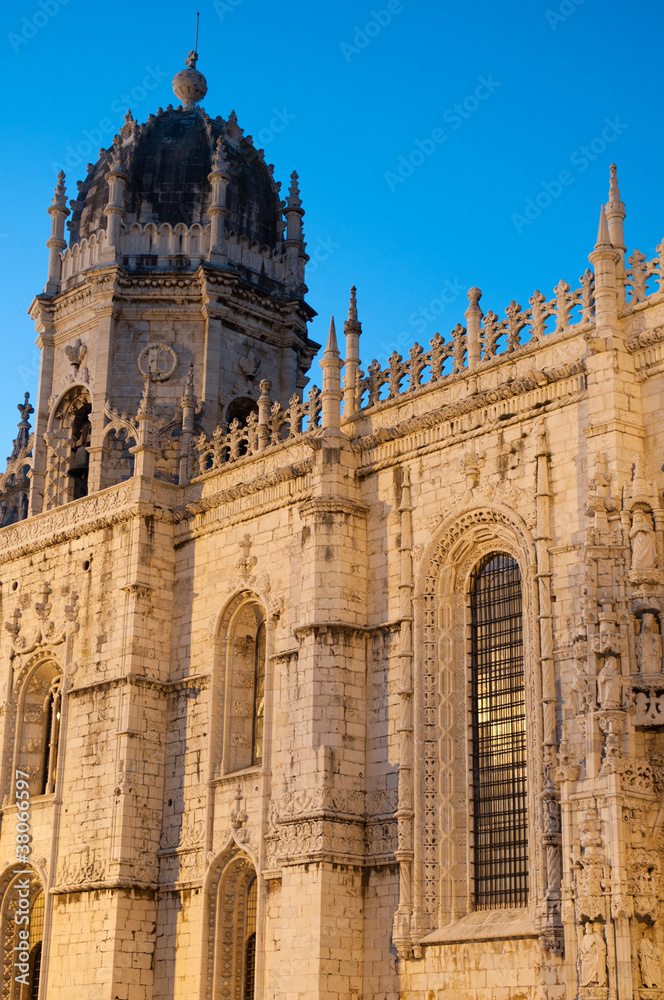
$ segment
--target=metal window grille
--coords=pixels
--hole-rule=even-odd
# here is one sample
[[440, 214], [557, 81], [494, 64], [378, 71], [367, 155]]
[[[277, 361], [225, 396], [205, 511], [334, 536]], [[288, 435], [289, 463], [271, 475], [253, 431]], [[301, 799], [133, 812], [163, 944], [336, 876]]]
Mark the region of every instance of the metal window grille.
[[471, 622], [470, 632], [471, 674], [473, 887], [475, 908], [480, 910], [523, 905], [527, 902], [528, 884], [526, 774], [525, 696], [521, 580], [518, 563], [506, 553], [493, 553], [480, 562], [472, 574], [470, 596]]
[[30, 949], [29, 966], [30, 966], [29, 993], [30, 1000], [37, 1000], [39, 992], [41, 969], [42, 945], [44, 918], [44, 895], [41, 890], [34, 900], [31, 908], [29, 929], [30, 933], [29, 945]]
[[254, 1000], [256, 953], [256, 930], [257, 908], [257, 883], [255, 877], [248, 887], [246, 912], [245, 953], [245, 967], [243, 1000]]

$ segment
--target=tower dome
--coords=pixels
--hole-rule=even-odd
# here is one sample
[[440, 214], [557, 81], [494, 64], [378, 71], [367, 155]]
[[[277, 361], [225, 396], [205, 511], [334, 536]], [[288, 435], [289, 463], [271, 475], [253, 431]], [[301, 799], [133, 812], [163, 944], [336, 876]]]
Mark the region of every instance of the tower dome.
[[133, 224], [208, 225], [213, 190], [209, 180], [215, 148], [221, 138], [229, 181], [226, 189], [227, 231], [273, 251], [280, 247], [282, 214], [278, 188], [262, 154], [238, 126], [234, 111], [226, 121], [220, 117], [211, 120], [202, 108], [170, 107], [151, 116], [140, 126], [128, 113], [123, 127], [111, 148], [102, 152], [81, 186], [77, 200], [72, 203], [69, 246], [73, 245], [107, 227], [108, 172], [119, 168], [127, 181], [124, 194], [124, 228]]

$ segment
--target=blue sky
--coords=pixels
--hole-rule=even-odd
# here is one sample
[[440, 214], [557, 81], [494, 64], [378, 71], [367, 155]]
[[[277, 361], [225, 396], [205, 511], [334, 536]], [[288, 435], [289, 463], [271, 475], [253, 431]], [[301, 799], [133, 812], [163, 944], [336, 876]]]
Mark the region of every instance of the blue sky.
[[635, 12], [616, 0], [442, 3], [420, 0], [313, 2], [309, 0], [228, 0], [91, 5], [80, 0], [27, 0], [2, 7], [0, 44], [4, 49], [5, 96], [2, 105], [0, 263], [3, 285], [0, 438], [9, 454], [24, 391], [36, 396], [38, 354], [27, 308], [46, 280], [50, 221], [47, 213], [59, 165], [65, 166], [70, 197], [100, 145], [109, 146], [128, 106], [141, 122], [160, 105], [175, 103], [170, 82], [193, 43], [196, 10], [200, 10], [199, 67], [209, 81], [204, 106], [212, 116], [236, 110], [240, 125], [257, 139], [286, 189], [291, 170], [299, 171], [309, 254], [308, 300], [318, 313], [309, 333], [323, 341], [333, 312], [339, 329], [347, 310], [349, 286], [357, 284], [364, 363], [448, 332], [464, 317], [467, 287], [483, 289], [482, 308], [502, 315], [511, 298], [524, 304], [537, 287], [548, 296], [561, 276], [576, 288], [594, 242], [600, 205], [607, 197], [609, 164], [615, 159], [627, 212], [626, 243], [652, 256], [664, 232], [663, 137], [660, 107], [662, 8], [655, 0], [644, 0]]

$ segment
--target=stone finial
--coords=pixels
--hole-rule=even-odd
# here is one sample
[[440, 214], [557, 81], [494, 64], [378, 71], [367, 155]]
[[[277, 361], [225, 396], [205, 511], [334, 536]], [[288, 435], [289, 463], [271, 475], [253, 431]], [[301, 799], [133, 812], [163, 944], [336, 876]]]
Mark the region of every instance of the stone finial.
[[193, 363], [189, 363], [185, 384], [184, 393], [181, 399], [181, 404], [182, 408], [194, 406], [196, 405], [196, 397], [194, 391], [194, 368]]
[[18, 424], [18, 433], [16, 438], [13, 442], [12, 454], [7, 459], [8, 462], [17, 459], [20, 454], [27, 446], [30, 435], [30, 426], [29, 417], [35, 410], [29, 402], [29, 393], [25, 392], [24, 403], [17, 404], [17, 408], [20, 412], [21, 418]]
[[172, 83], [173, 90], [176, 96], [182, 102], [184, 110], [192, 110], [198, 102], [204, 98], [207, 92], [207, 82], [204, 76], [196, 68], [198, 56], [197, 52], [191, 50], [185, 61], [186, 68], [178, 72], [174, 77]]
[[291, 175], [291, 183], [289, 189], [289, 195], [286, 203], [288, 208], [301, 208], [302, 203], [300, 198], [299, 177], [295, 170]]
[[225, 154], [223, 138], [220, 136], [216, 142], [212, 160], [212, 173], [219, 173], [228, 171], [229, 165]]
[[469, 306], [465, 313], [467, 334], [468, 369], [476, 366], [481, 360], [481, 328], [482, 311], [479, 305], [479, 301], [482, 296], [481, 290], [477, 287], [473, 287], [468, 290], [467, 295], [469, 302]]
[[348, 316], [348, 321], [352, 322], [358, 320], [357, 306], [356, 297], [356, 286], [352, 286], [350, 290], [350, 298]]
[[144, 418], [150, 418], [154, 416], [154, 405], [151, 388], [151, 380], [146, 377], [144, 388], [137, 413], [137, 417]]
[[61, 169], [57, 176], [57, 181], [52, 202], [52, 206], [65, 207], [66, 205], [66, 198], [65, 173]]
[[348, 318], [344, 325], [344, 332], [346, 344], [346, 360], [344, 384], [344, 416], [349, 417], [358, 409], [359, 403], [357, 396], [357, 385], [360, 360], [359, 355], [359, 339], [362, 331], [358, 316], [356, 294], [356, 286], [351, 286]]
[[607, 248], [612, 248], [612, 244], [610, 239], [606, 216], [605, 207], [603, 204], [601, 207], [600, 216], [597, 239], [595, 246], [595, 250]]
[[617, 167], [615, 163], [610, 164], [610, 178], [609, 199], [608, 206], [613, 206], [620, 207], [624, 210], [624, 205], [621, 200], [620, 191], [618, 184], [617, 171]]

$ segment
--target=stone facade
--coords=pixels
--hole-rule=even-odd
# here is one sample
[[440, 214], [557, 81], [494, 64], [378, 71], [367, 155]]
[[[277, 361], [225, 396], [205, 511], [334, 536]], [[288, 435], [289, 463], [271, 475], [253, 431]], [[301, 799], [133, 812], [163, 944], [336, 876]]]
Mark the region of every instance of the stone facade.
[[[22, 997], [12, 966], [19, 906], [30, 907], [29, 988], [43, 1000], [176, 1000], [260, 997], [269, 1000], [434, 1000], [445, 997], [479, 1000], [660, 1000], [664, 995], [664, 832], [663, 508], [664, 257], [625, 256], [622, 205], [614, 169], [595, 248], [577, 289], [561, 280], [550, 300], [536, 290], [526, 310], [512, 301], [503, 320], [480, 307], [481, 290], [470, 288], [464, 326], [361, 372], [361, 330], [353, 288], [341, 358], [333, 323], [322, 360], [323, 386], [301, 399], [316, 346], [308, 338], [302, 210], [296, 176], [283, 203], [269, 168], [234, 119], [211, 119], [194, 104], [206, 91], [193, 54], [174, 84], [183, 104], [137, 124], [131, 117], [80, 188], [67, 246], [64, 177], [53, 198], [48, 283], [32, 305], [42, 356], [37, 406], [22, 403], [19, 433], [0, 487], [2, 636], [0, 892], [4, 998]], [[478, 905], [478, 832], [475, 751], [473, 573], [499, 553], [519, 572], [527, 821], [527, 892], [517, 898], [496, 879], [497, 905]], [[16, 842], [28, 812], [30, 865], [17, 867]], [[22, 905], [17, 879], [32, 871]]]

